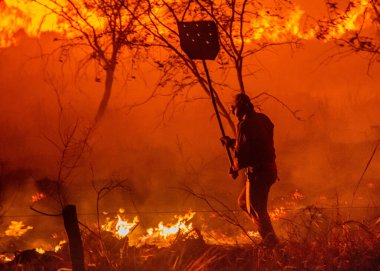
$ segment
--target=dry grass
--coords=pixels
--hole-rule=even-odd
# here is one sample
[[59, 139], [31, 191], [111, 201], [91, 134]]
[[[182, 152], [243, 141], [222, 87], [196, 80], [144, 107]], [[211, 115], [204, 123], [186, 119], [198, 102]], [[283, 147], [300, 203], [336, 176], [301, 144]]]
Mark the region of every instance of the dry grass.
[[[128, 245], [128, 239], [118, 240], [110, 236], [104, 238], [101, 246], [99, 240], [89, 233], [83, 235], [87, 262], [89, 271], [146, 271], [150, 270], [161, 271], [173, 270], [196, 271], [217, 271], [278, 270], [380, 270], [380, 221], [378, 217], [370, 221], [360, 221], [344, 219], [339, 213], [327, 214], [313, 205], [304, 209], [293, 216], [282, 220], [277, 224], [277, 228], [282, 237], [279, 245], [272, 249], [255, 245], [243, 245], [239, 246], [225, 245], [211, 245], [205, 243], [200, 233], [184, 236], [179, 236], [170, 246], [161, 248], [153, 245], [145, 245], [138, 247]], [[0, 270], [21, 270], [28, 271], [45, 270], [57, 271], [57, 266], [68, 266], [69, 261], [67, 248], [54, 255], [39, 256], [28, 251], [28, 257], [19, 257], [12, 263], [0, 265]], [[50, 262], [44, 262], [43, 257], [49, 257]]]

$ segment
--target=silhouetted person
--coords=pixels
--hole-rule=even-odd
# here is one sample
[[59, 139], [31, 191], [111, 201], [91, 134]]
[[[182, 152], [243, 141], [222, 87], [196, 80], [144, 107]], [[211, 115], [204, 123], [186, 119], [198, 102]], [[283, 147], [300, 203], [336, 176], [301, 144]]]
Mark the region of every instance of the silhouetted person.
[[237, 129], [237, 139], [232, 139], [227, 136], [221, 138], [222, 144], [227, 146], [234, 150], [234, 164], [229, 171], [233, 178], [237, 178], [237, 172], [242, 169], [245, 169], [247, 177], [246, 183], [238, 199], [238, 204], [250, 217], [258, 225], [258, 230], [263, 240], [263, 244], [269, 246], [274, 246], [278, 241], [273, 229], [267, 209], [268, 194], [271, 186], [277, 179], [277, 172], [275, 160], [275, 151], [273, 141], [273, 130], [274, 126], [270, 119], [264, 114], [255, 112], [249, 97], [245, 94], [242, 93], [235, 95], [233, 104], [231, 107], [232, 112], [238, 120]]

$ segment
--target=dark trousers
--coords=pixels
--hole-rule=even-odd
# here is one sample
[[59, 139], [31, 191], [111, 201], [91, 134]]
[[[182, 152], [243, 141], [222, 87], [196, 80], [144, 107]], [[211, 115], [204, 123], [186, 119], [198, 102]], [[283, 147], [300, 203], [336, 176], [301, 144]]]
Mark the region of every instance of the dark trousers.
[[263, 169], [258, 172], [252, 173], [248, 173], [248, 178], [246, 184], [243, 189], [238, 199], [238, 203], [241, 209], [243, 209], [256, 224], [258, 226], [258, 230], [265, 244], [266, 243], [270, 243], [272, 244], [277, 243], [277, 238], [274, 231], [267, 208], [268, 196], [270, 188], [277, 178], [277, 174], [275, 169]]

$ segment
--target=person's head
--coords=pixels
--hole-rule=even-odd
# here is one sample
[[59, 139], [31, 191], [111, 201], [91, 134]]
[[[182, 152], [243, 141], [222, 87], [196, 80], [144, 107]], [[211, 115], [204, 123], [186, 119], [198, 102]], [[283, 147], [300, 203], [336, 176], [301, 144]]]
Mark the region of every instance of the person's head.
[[254, 107], [250, 100], [249, 96], [243, 93], [240, 93], [234, 96], [234, 98], [233, 105], [232, 103], [231, 110], [232, 112], [239, 120], [243, 118], [243, 116], [250, 112], [252, 112], [254, 111]]

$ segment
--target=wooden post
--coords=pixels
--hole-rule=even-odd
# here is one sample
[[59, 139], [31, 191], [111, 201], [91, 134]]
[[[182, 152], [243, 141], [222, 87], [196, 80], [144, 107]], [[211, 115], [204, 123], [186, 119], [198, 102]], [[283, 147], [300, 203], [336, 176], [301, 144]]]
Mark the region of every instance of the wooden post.
[[76, 210], [76, 205], [68, 205], [64, 207], [62, 215], [64, 220], [64, 225], [69, 241], [70, 254], [72, 263], [72, 271], [85, 271], [84, 264], [84, 259], [83, 246], [80, 233], [79, 228]]

